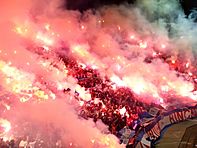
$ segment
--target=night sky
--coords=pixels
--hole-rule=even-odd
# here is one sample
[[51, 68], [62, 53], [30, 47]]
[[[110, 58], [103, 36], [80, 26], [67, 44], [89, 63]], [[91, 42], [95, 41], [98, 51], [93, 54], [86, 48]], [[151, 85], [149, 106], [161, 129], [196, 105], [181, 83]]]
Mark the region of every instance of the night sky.
[[[82, 11], [86, 10], [90, 8], [97, 8], [104, 5], [109, 5], [114, 4], [118, 5], [126, 2], [131, 3], [135, 2], [135, 0], [65, 0], [67, 1], [66, 8], [69, 9], [74, 10], [78, 10]], [[197, 0], [179, 0], [183, 8], [186, 15], [189, 15], [191, 11], [192, 10], [197, 8]]]

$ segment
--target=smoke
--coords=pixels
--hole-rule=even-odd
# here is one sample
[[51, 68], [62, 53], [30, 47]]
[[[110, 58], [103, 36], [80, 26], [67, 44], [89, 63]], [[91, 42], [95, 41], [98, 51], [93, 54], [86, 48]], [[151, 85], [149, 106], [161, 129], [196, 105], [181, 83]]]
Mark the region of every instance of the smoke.
[[[116, 138], [112, 135], [106, 135], [96, 128], [95, 122], [79, 119], [76, 111], [74, 110], [75, 106], [70, 106], [71, 102], [66, 100], [71, 100], [73, 105], [77, 103], [72, 101], [74, 91], [77, 87], [76, 80], [70, 76], [66, 77], [66, 71], [62, 70], [63, 66], [60, 60], [51, 55], [49, 59], [41, 58], [39, 55], [35, 54], [34, 45], [43, 46], [43, 41], [46, 45], [50, 45], [51, 42], [41, 35], [47, 35], [39, 28], [44, 28], [46, 24], [44, 23], [52, 23], [57, 30], [53, 30], [60, 33], [58, 36], [62, 35], [62, 39], [68, 40], [70, 45], [76, 38], [79, 22], [78, 23], [79, 12], [63, 12], [60, 8], [60, 1], [45, 1], [41, 2], [35, 1], [16, 1], [5, 1], [1, 2], [2, 9], [0, 10], [1, 16], [0, 20], [1, 28], [0, 43], [1, 61], [0, 65], [1, 71], [1, 97], [6, 98], [0, 102], [7, 107], [6, 112], [2, 113], [2, 116], [10, 121], [12, 126], [11, 133], [6, 136], [22, 136], [26, 135], [47, 141], [53, 140], [51, 144], [55, 144], [56, 140], [62, 140], [67, 146], [80, 147], [120, 147]], [[63, 88], [70, 88], [72, 96], [61, 96]], [[59, 99], [57, 100], [38, 103], [34, 101], [36, 99]], [[52, 66], [51, 63], [55, 63], [58, 65], [58, 69]], [[83, 33], [78, 33], [80, 37]], [[56, 133], [56, 129], [61, 132]], [[68, 20], [64, 19], [68, 16]], [[80, 134], [85, 133], [84, 136]], [[36, 42], [35, 38], [38, 39]]]
[[[180, 50], [187, 50], [186, 48], [192, 49], [195, 53], [196, 51], [196, 42], [194, 38], [195, 38], [196, 30], [195, 25], [197, 24], [193, 21], [196, 19], [195, 11], [192, 11], [188, 18], [187, 19], [178, 0], [169, 1], [165, 0], [164, 1], [156, 0], [147, 1], [143, 0], [138, 0], [138, 5], [141, 9], [148, 19], [150, 21], [157, 26], [161, 28], [163, 28], [168, 32], [169, 36], [175, 43], [178, 42], [178, 46]], [[181, 47], [180, 42], [186, 45], [183, 45], [183, 48]]]
[[[137, 4], [133, 5], [126, 4], [117, 6], [103, 6], [94, 11], [90, 9], [82, 13], [78, 11], [68, 10], [63, 10], [64, 2], [59, 0], [34, 1], [28, 0], [9, 0], [5, 1], [1, 1], [0, 18], [0, 78], [2, 96], [8, 95], [11, 99], [5, 98], [10, 102], [11, 109], [7, 111], [2, 115], [18, 127], [13, 127], [13, 131], [24, 132], [24, 127], [35, 129], [40, 132], [46, 137], [53, 128], [48, 131], [40, 129], [45, 129], [45, 125], [49, 124], [62, 131], [60, 138], [66, 143], [76, 144], [80, 147], [120, 147], [116, 138], [111, 135], [103, 134], [96, 126], [93, 121], [80, 119], [77, 114], [75, 109], [79, 106], [78, 102], [74, 100], [74, 91], [81, 92], [83, 100], [89, 99], [90, 95], [88, 91], [87, 92], [77, 84], [77, 80], [67, 74], [68, 72], [64, 64], [59, 58], [59, 56], [69, 56], [77, 59], [77, 62], [98, 70], [102, 77], [107, 76], [114, 82], [116, 87], [120, 86], [129, 87], [139, 98], [142, 101], [150, 103], [155, 102], [164, 106], [168, 106], [170, 101], [174, 101], [180, 104], [186, 100], [190, 103], [196, 102], [197, 96], [192, 92], [195, 88], [194, 83], [191, 79], [186, 81], [184, 77], [178, 76], [179, 72], [172, 68], [161, 58], [154, 59], [150, 62], [145, 62], [147, 57], [159, 56], [161, 54], [167, 55], [172, 55], [168, 60], [176, 63], [179, 59], [183, 60], [184, 69], [193, 76], [196, 76], [196, 62], [195, 58], [196, 44], [196, 31], [195, 23], [190, 19], [185, 18], [180, 6], [176, 0], [169, 1], [145, 0], [139, 0]], [[63, 93], [63, 88], [70, 88], [71, 92], [67, 95]], [[27, 123], [31, 123], [30, 127], [26, 125], [20, 127], [21, 122]], [[32, 129], [32, 134], [36, 132]]]
[[[68, 147], [72, 143], [74, 147], [113, 147], [111, 146], [119, 147], [116, 141], [115, 136], [102, 134], [96, 127], [96, 126], [91, 120], [79, 119], [79, 118], [71, 106], [70, 106], [62, 100], [57, 100], [53, 101], [43, 102], [39, 104], [30, 103], [18, 104], [6, 115], [10, 121], [14, 121], [11, 123], [14, 124], [13, 131], [19, 133], [19, 136], [25, 135], [29, 135], [39, 138], [43, 138], [43, 140], [48, 140], [53, 139], [55, 140], [50, 142], [50, 146], [55, 145], [54, 141], [62, 140]], [[66, 99], [65, 97], [61, 99]], [[36, 134], [38, 133], [41, 135]], [[36, 137], [40, 136], [42, 137]]]

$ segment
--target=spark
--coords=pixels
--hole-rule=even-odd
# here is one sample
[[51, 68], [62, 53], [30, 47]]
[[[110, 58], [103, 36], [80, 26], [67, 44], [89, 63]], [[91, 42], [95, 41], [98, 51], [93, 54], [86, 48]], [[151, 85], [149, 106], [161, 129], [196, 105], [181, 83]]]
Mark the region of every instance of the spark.
[[151, 54], [155, 57], [157, 54], [158, 53], [154, 52]]
[[50, 30], [50, 26], [51, 25], [47, 24], [46, 23], [45, 28], [48, 32]]
[[130, 39], [134, 39], [136, 37], [134, 35], [130, 35]]
[[119, 25], [117, 26], [119, 31], [121, 30], [121, 27]]
[[86, 26], [82, 25], [81, 28], [83, 30], [86, 28], [84, 27]]
[[95, 143], [95, 139], [91, 139], [91, 142], [94, 143]]
[[186, 66], [187, 69], [190, 65], [190, 63], [188, 61], [185, 66]]
[[148, 45], [147, 42], [140, 42], [139, 46], [141, 46], [139, 47], [144, 49], [147, 48]]
[[165, 44], [161, 44], [161, 48], [166, 48], [166, 45]]
[[173, 60], [171, 61], [173, 65], [174, 64], [176, 63], [176, 60]]

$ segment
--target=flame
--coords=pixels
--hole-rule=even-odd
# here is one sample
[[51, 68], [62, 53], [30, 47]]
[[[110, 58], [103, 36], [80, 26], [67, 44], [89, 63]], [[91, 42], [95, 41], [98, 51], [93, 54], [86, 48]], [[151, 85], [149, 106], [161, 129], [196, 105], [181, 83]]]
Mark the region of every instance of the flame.
[[126, 112], [126, 108], [124, 107], [120, 109], [119, 110], [120, 113], [123, 117]]
[[116, 84], [116, 85], [121, 86], [126, 86], [126, 83], [117, 76], [118, 75], [113, 74], [110, 78], [110, 80]]
[[[29, 101], [32, 97], [37, 98], [43, 100], [47, 100], [49, 97], [49, 95], [45, 93], [46, 92], [42, 90], [38, 87], [33, 85], [35, 81], [35, 77], [31, 74], [18, 69], [17, 68], [5, 63], [6, 62], [0, 61], [0, 72], [4, 75], [6, 86], [5, 84], [5, 89], [6, 87], [8, 91], [10, 91], [15, 94], [20, 95], [20, 100], [21, 102], [25, 102]], [[54, 94], [52, 92], [52, 96], [51, 94], [50, 97], [54, 98]]]
[[161, 48], [164, 48], [162, 49], [166, 48], [166, 45], [165, 44], [161, 44]]
[[[46, 25], [40, 27], [41, 29], [39, 30], [38, 30], [32, 25], [28, 22], [29, 23], [25, 23], [25, 25], [16, 25], [14, 30], [15, 30], [16, 33], [29, 40], [31, 40], [36, 43], [39, 44], [41, 44], [45, 49], [49, 50], [49, 47], [54, 46], [54, 45], [56, 41], [59, 36], [60, 35], [56, 33], [51, 30], [51, 26], [50, 24], [46, 24]], [[42, 29], [43, 27], [45, 29]]]
[[48, 32], [50, 29], [50, 24], [46, 24], [45, 27], [45, 28]]
[[71, 48], [72, 53], [76, 56], [77, 56], [78, 60], [80, 61], [80, 60], [87, 65], [89, 65], [89, 66], [97, 69], [98, 68], [104, 68], [107, 66], [103, 63], [93, 55], [90, 53], [88, 49], [89, 49], [88, 45], [84, 44], [81, 44], [73, 43], [70, 48]]
[[147, 42], [140, 42], [139, 46], [141, 46], [139, 47], [144, 49], [148, 47], [148, 46]]
[[102, 147], [113, 148], [120, 148], [123, 147], [121, 148], [126, 147], [124, 145], [120, 146], [119, 144], [118, 146], [116, 140], [113, 139], [115, 138], [109, 135], [105, 135], [107, 136], [103, 136], [99, 139], [99, 143], [100, 143], [104, 146]]
[[33, 80], [34, 82], [34, 77], [31, 75], [22, 71], [21, 71], [14, 67], [10, 66], [10, 64], [6, 64], [5, 62], [1, 61], [0, 62], [0, 72], [2, 72], [4, 74], [6, 82], [9, 86], [13, 92], [18, 93], [23, 93], [21, 92], [29, 90], [32, 86]]
[[23, 36], [26, 36], [28, 32], [28, 29], [24, 27], [16, 26], [15, 28], [15, 32]]
[[129, 87], [130, 85], [130, 89], [131, 87], [133, 91], [138, 94], [144, 93], [149, 89], [149, 85], [145, 80], [144, 82], [143, 78], [136, 78], [138, 77], [132, 78], [128, 77], [124, 77], [123, 79], [125, 83], [126, 82]]
[[1, 118], [0, 119], [0, 126], [3, 127], [4, 131], [3, 130], [3, 135], [4, 133], [8, 133], [11, 129], [11, 124], [8, 120]]
[[75, 45], [71, 47], [72, 51], [73, 52], [78, 54], [83, 57], [88, 57], [90, 55], [89, 52], [85, 49], [88, 48], [82, 45]]
[[40, 32], [38, 32], [36, 36], [36, 39], [42, 43], [47, 46], [51, 46], [54, 45], [54, 40], [48, 36]]
[[[112, 72], [112, 76], [110, 78], [111, 81], [115, 83], [118, 86], [130, 87], [135, 93], [139, 95], [146, 94], [152, 94], [152, 96], [163, 102], [163, 100], [160, 96], [159, 94], [159, 90], [163, 91], [164, 92], [170, 92], [172, 89], [177, 95], [191, 97], [191, 99], [197, 100], [196, 99], [196, 95], [191, 92], [193, 88], [191, 84], [187, 84], [183, 86], [180, 85], [175, 82], [168, 81], [167, 79], [163, 79], [160, 81], [163, 81], [161, 86], [153, 86], [150, 82], [146, 82], [143, 78], [137, 77], [132, 78], [130, 77], [125, 76], [122, 78]], [[81, 58], [83, 62], [87, 63], [92, 66], [90, 67], [95, 67], [98, 69], [106, 67], [107, 66], [98, 60], [90, 53], [88, 45], [84, 44], [77, 43], [73, 43], [71, 46], [71, 51], [80, 58]], [[45, 23], [44, 27], [45, 31], [40, 30], [38, 31], [34, 31], [35, 33], [31, 37], [35, 36], [35, 40], [42, 45], [46, 51], [50, 51], [50, 46], [53, 46], [55, 42], [54, 37], [54, 35], [58, 36], [59, 35], [51, 30], [52, 26], [48, 23]], [[121, 56], [118, 56], [111, 59], [116, 63], [115, 66], [117, 71], [119, 72], [121, 71], [123, 66], [126, 66], [128, 62], [125, 58]], [[133, 40], [135, 39], [139, 44], [137, 45], [141, 48], [144, 49], [148, 48], [148, 42], [145, 40], [141, 40], [140, 38], [136, 37], [137, 35], [133, 32], [129, 36], [130, 39]], [[34, 30], [29, 29], [31, 25], [27, 24], [29, 25], [20, 25], [16, 26], [15, 31], [19, 34], [24, 36], [25, 35], [29, 32], [29, 30], [33, 31]], [[20, 87], [21, 88], [25, 86], [19, 86], [15, 84], [14, 87], [14, 91], [19, 93], [21, 91]], [[35, 92], [34, 95], [38, 97], [45, 98], [46, 100], [47, 96], [41, 93]], [[176, 56], [172, 56], [170, 60], [172, 64], [176, 64], [177, 60]], [[86, 93], [80, 89], [78, 88], [82, 95], [81, 98], [87, 98]], [[65, 87], [60, 83], [62, 82], [58, 82], [57, 86], [59, 90], [61, 90]], [[168, 46], [164, 42], [160, 44], [160, 48], [164, 49]], [[12, 79], [7, 77], [6, 81], [8, 84], [12, 83]], [[153, 56], [158, 56], [160, 53], [153, 51]], [[188, 61], [184, 67], [189, 68], [190, 64]], [[81, 29], [83, 30], [86, 28], [85, 25], [81, 25]], [[192, 72], [187, 73], [191, 76], [193, 76]], [[99, 22], [103, 22], [100, 19]], [[87, 99], [90, 99], [89, 95]], [[24, 85], [26, 84], [22, 84], [20, 85]], [[59, 73], [59, 71], [56, 72]], [[157, 87], [159, 88], [154, 88]]]

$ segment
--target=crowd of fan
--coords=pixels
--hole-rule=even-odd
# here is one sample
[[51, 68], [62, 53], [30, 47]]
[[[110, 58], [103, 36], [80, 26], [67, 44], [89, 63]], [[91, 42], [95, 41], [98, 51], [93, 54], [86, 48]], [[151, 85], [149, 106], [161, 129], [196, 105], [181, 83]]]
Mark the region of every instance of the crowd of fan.
[[56, 140], [58, 141], [54, 142], [53, 143], [41, 140], [31, 140], [27, 137], [17, 137], [19, 138], [15, 138], [10, 140], [6, 140], [2, 138], [0, 140], [0, 148], [39, 148], [37, 147], [42, 148], [47, 148], [45, 147], [51, 148], [49, 147], [54, 148], [60, 148], [64, 147], [61, 141], [62, 140]]
[[[99, 119], [109, 127], [109, 131], [114, 135], [119, 136], [119, 131], [126, 126], [133, 130], [133, 121], [139, 119], [139, 114], [143, 112], [147, 112], [151, 107], [156, 106], [155, 104], [151, 105], [138, 101], [133, 94], [130, 89], [123, 87], [118, 87], [114, 88], [112, 83], [107, 77], [103, 78], [99, 75], [98, 71], [87, 67], [83, 67], [78, 65], [74, 60], [67, 61], [71, 59], [66, 59], [65, 63], [67, 67], [70, 75], [71, 75], [77, 79], [80, 86], [85, 88], [85, 90], [89, 91], [91, 95], [91, 101], [84, 101], [84, 104], [80, 106], [79, 112], [79, 116], [86, 119], [91, 118], [95, 121], [94, 122], [98, 121]], [[30, 140], [26, 137], [24, 138], [17, 138], [7, 141], [1, 139], [0, 144], [0, 148], [20, 148], [24, 147], [28, 148], [41, 147], [50, 147], [59, 148], [63, 145], [60, 140], [57, 139], [51, 143], [47, 141], [41, 140]], [[78, 97], [76, 91], [76, 99], [80, 100], [79, 95]], [[70, 88], [64, 90], [65, 92], [70, 91]]]
[[113, 87], [113, 83], [106, 77], [102, 78], [99, 74], [98, 71], [89, 67], [84, 67], [79, 65], [73, 60], [64, 57], [63, 60], [69, 70], [69, 74], [76, 78], [78, 80], [78, 84], [91, 94], [91, 100], [84, 102], [80, 109], [80, 116], [86, 119], [91, 118], [96, 122], [97, 120], [101, 119], [103, 123], [104, 123], [108, 126], [110, 131], [115, 135], [118, 136], [118, 131], [119, 131], [126, 126], [133, 130], [133, 121], [137, 120], [140, 114], [144, 112], [148, 112], [150, 108], [155, 107], [160, 109], [164, 109], [160, 105], [152, 104], [148, 104], [139, 101], [129, 88], [123, 87]]
[[[162, 106], [155, 104], [148, 104], [139, 101], [131, 90], [131, 89], [124, 87], [114, 87], [115, 85], [106, 77], [101, 77], [98, 71], [89, 67], [84, 67], [80, 65], [74, 60], [70, 58], [63, 56], [65, 57], [61, 57], [65, 64], [68, 69], [68, 74], [73, 76], [78, 80], [78, 84], [91, 94], [91, 100], [87, 101], [82, 100], [83, 102], [79, 110], [79, 116], [85, 118], [85, 119], [92, 118], [96, 123], [99, 119], [109, 127], [110, 132], [118, 137], [119, 135], [119, 131], [125, 127], [127, 127], [132, 130], [137, 130], [133, 123], [140, 118], [141, 113], [149, 112], [150, 109], [154, 107], [158, 109], [158, 110], [162, 110], [163, 108]], [[46, 146], [44, 141], [29, 141], [23, 138], [19, 138], [14, 140], [5, 141], [1, 138], [0, 145], [1, 148], [12, 148], [25, 147], [34, 148], [37, 144], [40, 147], [44, 147]], [[62, 147], [61, 141], [53, 142], [54, 146], [52, 147]], [[76, 97], [80, 102], [80, 97], [78, 95], [76, 91]], [[65, 89], [65, 93], [70, 90], [69, 88]]]
[[[138, 97], [133, 93], [131, 89], [124, 87], [114, 87], [113, 83], [106, 77], [101, 77], [98, 71], [89, 67], [85, 66], [81, 66], [74, 60], [68, 57], [63, 56], [65, 57], [61, 57], [68, 69], [70, 75], [71, 75], [77, 79], [80, 86], [85, 88], [85, 90], [89, 91], [91, 95], [91, 101], [85, 101], [81, 108], [80, 116], [86, 119], [93, 118], [95, 122], [100, 119], [108, 126], [110, 131], [117, 136], [119, 131], [127, 125], [131, 130], [134, 130], [133, 126], [134, 121], [136, 121], [142, 113], [147, 112], [152, 108], [156, 108], [161, 111], [165, 108], [157, 104], [151, 103], [153, 104], [148, 104], [139, 101], [136, 97]], [[168, 63], [170, 67], [186, 75], [187, 71], [180, 71], [184, 68], [177, 69], [178, 64], [170, 65], [173, 62], [168, 62], [169, 58], [161, 58]], [[192, 78], [196, 86], [196, 75], [193, 75]], [[184, 61], [180, 66], [184, 65]], [[194, 72], [197, 69], [193, 69]], [[175, 109], [177, 106], [171, 109]], [[157, 57], [160, 58], [162, 57]]]

